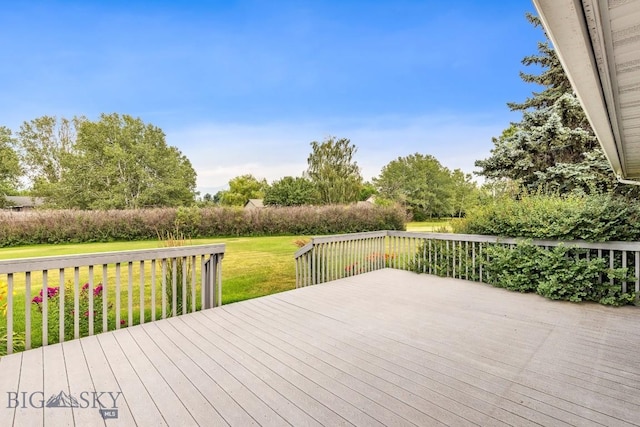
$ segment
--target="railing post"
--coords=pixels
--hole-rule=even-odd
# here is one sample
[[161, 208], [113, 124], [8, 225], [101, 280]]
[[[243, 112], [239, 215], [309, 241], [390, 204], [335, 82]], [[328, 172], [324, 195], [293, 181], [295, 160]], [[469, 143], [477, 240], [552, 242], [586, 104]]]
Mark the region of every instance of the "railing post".
[[205, 279], [202, 285], [202, 292], [204, 292], [204, 309], [212, 308], [213, 293], [215, 292], [215, 278], [217, 274], [217, 266], [214, 261], [214, 257], [212, 254], [203, 266], [205, 271], [204, 275]]

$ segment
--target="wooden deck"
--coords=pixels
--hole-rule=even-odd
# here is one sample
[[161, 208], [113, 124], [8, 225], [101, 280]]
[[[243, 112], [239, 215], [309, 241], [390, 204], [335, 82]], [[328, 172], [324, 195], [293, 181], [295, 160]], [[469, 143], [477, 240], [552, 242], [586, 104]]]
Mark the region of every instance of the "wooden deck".
[[[434, 426], [489, 425], [612, 426], [640, 425], [640, 309], [631, 306], [617, 309], [590, 304], [575, 304], [549, 301], [537, 296], [513, 293], [481, 284], [386, 269], [334, 282], [305, 288], [8, 356], [0, 359], [0, 425], [202, 425], [291, 425]], [[62, 392], [75, 397], [80, 408], [33, 407]], [[103, 420], [94, 397], [108, 410], [117, 409], [117, 418]]]

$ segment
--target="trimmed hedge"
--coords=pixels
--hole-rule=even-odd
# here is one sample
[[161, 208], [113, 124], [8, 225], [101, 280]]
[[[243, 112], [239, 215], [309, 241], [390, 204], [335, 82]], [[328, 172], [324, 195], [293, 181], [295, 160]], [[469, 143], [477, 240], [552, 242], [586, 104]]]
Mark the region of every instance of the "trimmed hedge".
[[640, 237], [640, 205], [634, 200], [628, 200], [618, 197], [604, 196], [566, 196], [526, 195], [517, 200], [507, 197], [495, 199], [486, 204], [478, 206], [469, 212], [465, 218], [459, 221], [452, 222], [452, 229], [457, 233], [491, 235], [540, 239], [603, 241], [638, 241]]
[[0, 247], [39, 244], [149, 240], [177, 231], [191, 238], [239, 236], [288, 235], [317, 235], [384, 230], [404, 230], [406, 219], [404, 211], [396, 207], [362, 206], [337, 206], [269, 208], [254, 210], [222, 207], [206, 208], [191, 207], [133, 210], [88, 211], [60, 210], [21, 212], [0, 212]]

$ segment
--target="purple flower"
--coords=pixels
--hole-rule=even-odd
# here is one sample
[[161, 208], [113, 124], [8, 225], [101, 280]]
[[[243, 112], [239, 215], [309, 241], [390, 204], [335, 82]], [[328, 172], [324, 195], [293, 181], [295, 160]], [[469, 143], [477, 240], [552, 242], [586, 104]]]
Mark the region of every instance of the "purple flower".
[[86, 283], [82, 286], [82, 289], [83, 291], [88, 289], [89, 288], [89, 284], [88, 282]]
[[93, 290], [94, 296], [98, 296], [101, 295], [103, 289], [103, 285], [101, 284], [100, 284]]
[[38, 295], [34, 297], [33, 296], [32, 303], [38, 304], [42, 303], [42, 297], [40, 295]]

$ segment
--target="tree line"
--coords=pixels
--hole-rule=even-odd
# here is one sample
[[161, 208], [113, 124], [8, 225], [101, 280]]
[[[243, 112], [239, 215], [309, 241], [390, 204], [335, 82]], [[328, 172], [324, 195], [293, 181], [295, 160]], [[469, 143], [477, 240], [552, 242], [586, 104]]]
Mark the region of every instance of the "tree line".
[[321, 142], [311, 141], [311, 152], [307, 160], [308, 168], [299, 176], [287, 176], [268, 184], [266, 180], [257, 178], [249, 173], [229, 180], [229, 188], [214, 195], [205, 194], [203, 202], [231, 206], [240, 206], [250, 199], [263, 199], [264, 204], [270, 206], [283, 206], [344, 204], [364, 201], [373, 196], [376, 204], [399, 203], [412, 213], [415, 220], [431, 217], [456, 216], [463, 215], [467, 207], [478, 198], [479, 191], [471, 176], [458, 169], [452, 171], [442, 165], [435, 157], [418, 153], [395, 159], [382, 168], [380, 175], [367, 182], [363, 180], [360, 168], [354, 158], [358, 148], [347, 138], [330, 137]]
[[[46, 199], [47, 205], [54, 208], [93, 209], [132, 209], [148, 207], [166, 207], [192, 205], [196, 200], [196, 173], [189, 160], [175, 147], [167, 145], [162, 129], [131, 116], [115, 114], [103, 114], [95, 121], [80, 116], [70, 119], [45, 116], [24, 122], [15, 136], [7, 127], [0, 127], [0, 195], [25, 194]], [[375, 193], [379, 203], [400, 203], [419, 217], [461, 215], [464, 211], [464, 204], [475, 188], [470, 176], [459, 170], [451, 171], [440, 164], [433, 156], [417, 154], [399, 158], [389, 163], [372, 182], [365, 182], [355, 158], [357, 148], [349, 139], [330, 137], [321, 142], [313, 141], [307, 161], [309, 167], [298, 177], [286, 176], [270, 184], [247, 173], [229, 180], [229, 189], [213, 195], [205, 194], [201, 203], [229, 206], [242, 206], [250, 199], [264, 199], [265, 205], [280, 206], [346, 204], [365, 200]], [[30, 183], [29, 189], [20, 191], [24, 178]]]

